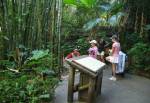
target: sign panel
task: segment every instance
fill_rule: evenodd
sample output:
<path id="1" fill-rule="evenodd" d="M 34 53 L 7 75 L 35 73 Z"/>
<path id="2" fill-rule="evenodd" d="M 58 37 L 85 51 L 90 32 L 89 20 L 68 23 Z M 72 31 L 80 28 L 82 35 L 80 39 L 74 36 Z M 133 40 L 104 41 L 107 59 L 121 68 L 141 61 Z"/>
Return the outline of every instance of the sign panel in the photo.
<path id="1" fill-rule="evenodd" d="M 96 72 L 101 68 L 106 65 L 105 64 L 105 63 L 102 62 L 94 58 L 90 57 L 84 57 L 86 58 L 76 59 L 78 60 L 73 60 L 73 62 L 74 62 L 84 67 L 85 67 L 94 72 Z"/>

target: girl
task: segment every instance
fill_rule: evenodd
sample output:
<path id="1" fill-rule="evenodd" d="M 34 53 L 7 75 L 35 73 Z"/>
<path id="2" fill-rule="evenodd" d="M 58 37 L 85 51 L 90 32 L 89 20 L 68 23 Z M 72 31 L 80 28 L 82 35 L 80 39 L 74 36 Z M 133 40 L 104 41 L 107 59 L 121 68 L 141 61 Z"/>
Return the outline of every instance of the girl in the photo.
<path id="1" fill-rule="evenodd" d="M 108 79 L 115 81 L 116 81 L 116 74 L 115 76 L 116 72 L 116 67 L 119 61 L 119 54 L 120 48 L 120 44 L 116 35 L 113 35 L 111 39 L 112 39 L 113 44 L 112 45 L 111 56 L 107 57 L 106 60 L 110 61 L 112 64 L 112 77 Z"/>
<path id="2" fill-rule="evenodd" d="M 93 58 L 97 59 L 98 50 L 97 45 L 96 47 L 97 41 L 95 40 L 91 40 L 93 41 L 90 41 L 91 46 L 88 51 L 89 52 L 89 56 L 93 57 Z"/>

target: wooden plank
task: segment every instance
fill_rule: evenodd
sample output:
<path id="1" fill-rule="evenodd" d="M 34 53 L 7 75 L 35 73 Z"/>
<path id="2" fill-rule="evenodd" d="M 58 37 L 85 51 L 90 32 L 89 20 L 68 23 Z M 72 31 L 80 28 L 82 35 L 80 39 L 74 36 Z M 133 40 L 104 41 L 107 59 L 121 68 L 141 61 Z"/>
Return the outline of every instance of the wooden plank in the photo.
<path id="1" fill-rule="evenodd" d="M 76 84 L 74 87 L 74 92 L 78 92 L 79 90 L 79 92 L 89 88 L 89 84 L 84 85 L 80 86 L 78 85 L 80 84 Z"/>
<path id="2" fill-rule="evenodd" d="M 88 85 L 89 87 L 89 75 L 86 74 L 82 72 L 81 74 L 80 72 L 80 80 L 79 87 L 81 87 L 85 85 Z M 78 95 L 79 101 L 83 101 L 86 102 L 88 98 L 88 88 L 84 88 L 83 90 L 79 91 L 79 94 Z"/>
<path id="3" fill-rule="evenodd" d="M 89 84 L 88 84 L 81 86 L 77 89 L 80 91 L 84 90 L 88 88 L 89 88 Z"/>
<path id="4" fill-rule="evenodd" d="M 101 89 L 102 83 L 103 71 L 100 73 L 99 74 L 96 81 L 96 95 L 97 97 L 100 93 L 101 95 Z"/>
<path id="5" fill-rule="evenodd" d="M 95 78 L 90 78 L 89 83 L 88 95 L 88 99 L 87 103 L 94 103 L 95 101 L 95 86 L 96 82 Z"/>
<path id="6" fill-rule="evenodd" d="M 68 103 L 72 103 L 73 101 L 73 97 L 74 95 L 73 96 L 74 92 L 73 89 L 74 91 L 74 83 L 75 73 L 75 69 L 71 67 L 69 68 L 69 72 L 68 85 Z"/>

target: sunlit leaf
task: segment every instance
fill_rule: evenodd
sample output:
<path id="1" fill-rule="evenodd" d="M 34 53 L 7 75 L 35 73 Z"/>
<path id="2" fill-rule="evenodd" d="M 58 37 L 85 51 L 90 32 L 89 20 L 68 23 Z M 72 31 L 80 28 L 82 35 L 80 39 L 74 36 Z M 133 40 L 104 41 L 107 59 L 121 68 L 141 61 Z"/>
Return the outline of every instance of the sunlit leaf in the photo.
<path id="1" fill-rule="evenodd" d="M 103 20 L 99 18 L 95 18 L 97 19 L 94 19 L 86 23 L 83 27 L 84 31 L 86 31 L 90 30 L 94 27 Z"/>

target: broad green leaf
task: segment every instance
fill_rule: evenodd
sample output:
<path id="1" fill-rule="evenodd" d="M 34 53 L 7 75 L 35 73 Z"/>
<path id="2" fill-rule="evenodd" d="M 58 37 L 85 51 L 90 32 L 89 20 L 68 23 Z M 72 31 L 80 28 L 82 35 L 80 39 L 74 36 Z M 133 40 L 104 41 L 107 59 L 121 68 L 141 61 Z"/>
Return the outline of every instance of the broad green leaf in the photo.
<path id="1" fill-rule="evenodd" d="M 36 60 L 45 56 L 48 55 L 49 51 L 50 50 L 36 50 L 32 52 L 33 56 L 28 59 L 30 60 Z"/>
<path id="2" fill-rule="evenodd" d="M 75 5 L 76 4 L 76 0 L 64 0 L 64 3 L 67 4 L 71 4 Z"/>
<path id="3" fill-rule="evenodd" d="M 80 0 L 81 4 L 82 4 L 87 7 L 90 8 L 92 8 L 96 2 L 96 0 Z"/>
<path id="4" fill-rule="evenodd" d="M 94 19 L 86 23 L 83 27 L 84 31 L 86 31 L 90 30 L 94 27 L 103 20 L 99 18 L 95 18 L 97 19 Z"/>

